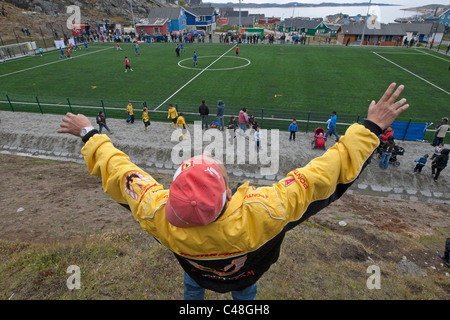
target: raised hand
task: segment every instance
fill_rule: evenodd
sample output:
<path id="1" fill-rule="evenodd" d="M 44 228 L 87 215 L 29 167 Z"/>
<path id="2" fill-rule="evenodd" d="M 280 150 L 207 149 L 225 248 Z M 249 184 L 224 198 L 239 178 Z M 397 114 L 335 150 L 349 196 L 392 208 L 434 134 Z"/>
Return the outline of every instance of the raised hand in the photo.
<path id="1" fill-rule="evenodd" d="M 375 123 L 383 130 L 384 130 L 396 119 L 398 115 L 404 111 L 409 108 L 409 104 L 405 104 L 407 99 L 403 98 L 396 102 L 404 88 L 404 85 L 400 85 L 395 91 L 397 84 L 393 82 L 387 89 L 382 97 L 378 102 L 372 101 L 370 105 L 368 110 L 367 119 Z"/>
<path id="2" fill-rule="evenodd" d="M 57 132 L 60 133 L 67 133 L 80 137 L 80 132 L 82 128 L 91 126 L 91 123 L 87 117 L 82 114 L 79 114 L 75 115 L 69 112 L 62 118 L 62 122 L 59 126 L 63 129 L 58 129 Z"/>

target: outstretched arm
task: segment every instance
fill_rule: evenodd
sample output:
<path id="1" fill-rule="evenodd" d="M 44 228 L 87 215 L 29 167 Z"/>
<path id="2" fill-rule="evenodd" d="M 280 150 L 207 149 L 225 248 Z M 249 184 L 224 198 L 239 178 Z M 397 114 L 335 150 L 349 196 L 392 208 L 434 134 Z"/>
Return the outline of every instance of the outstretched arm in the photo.
<path id="1" fill-rule="evenodd" d="M 341 140 L 320 157 L 313 159 L 305 167 L 295 169 L 288 174 L 286 178 L 274 185 L 278 197 L 283 200 L 282 207 L 288 219 L 294 223 L 298 223 L 313 215 L 340 197 L 358 177 L 368 163 L 372 153 L 379 144 L 378 134 L 395 120 L 398 115 L 409 107 L 404 99 L 397 100 L 404 88 L 403 84 L 396 89 L 397 85 L 393 83 L 388 88 L 382 97 L 378 102 L 372 101 L 368 109 L 367 118 L 362 125 L 354 124 L 348 128 Z"/>

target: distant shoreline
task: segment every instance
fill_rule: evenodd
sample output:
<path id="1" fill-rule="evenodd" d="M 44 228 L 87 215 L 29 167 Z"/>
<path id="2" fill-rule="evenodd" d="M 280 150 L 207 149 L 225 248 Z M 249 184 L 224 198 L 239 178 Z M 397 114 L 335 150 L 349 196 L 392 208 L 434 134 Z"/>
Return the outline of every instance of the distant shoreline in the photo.
<path id="1" fill-rule="evenodd" d="M 324 2 L 319 4 L 308 4 L 293 2 L 284 4 L 270 3 L 258 4 L 260 3 L 241 3 L 240 7 L 243 8 L 287 8 L 298 7 L 296 8 L 308 7 L 312 8 L 317 7 L 351 7 L 368 6 L 369 4 L 368 2 L 362 3 L 328 3 Z M 235 8 L 240 6 L 235 3 L 212 3 L 204 2 L 204 4 L 211 4 L 215 6 L 213 7 L 220 8 Z M 399 6 L 396 4 L 372 3 L 371 6 Z"/>

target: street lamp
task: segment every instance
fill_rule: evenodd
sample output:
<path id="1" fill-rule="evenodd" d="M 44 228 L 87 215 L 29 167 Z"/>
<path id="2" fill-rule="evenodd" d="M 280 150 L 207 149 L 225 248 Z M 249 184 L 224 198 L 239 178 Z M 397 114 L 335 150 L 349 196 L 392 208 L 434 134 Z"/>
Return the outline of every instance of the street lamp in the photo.
<path id="1" fill-rule="evenodd" d="M 132 16 L 132 20 L 133 26 L 135 37 L 137 40 L 137 34 L 135 21 L 134 16 L 133 9 L 132 0 L 130 0 L 131 12 Z"/>
<path id="2" fill-rule="evenodd" d="M 361 44 L 359 45 L 362 45 L 364 40 L 366 25 L 367 22 L 364 18 L 364 25 L 362 35 Z M 369 0 L 369 4 L 367 12 L 366 17 L 368 17 L 371 4 L 371 0 Z"/>

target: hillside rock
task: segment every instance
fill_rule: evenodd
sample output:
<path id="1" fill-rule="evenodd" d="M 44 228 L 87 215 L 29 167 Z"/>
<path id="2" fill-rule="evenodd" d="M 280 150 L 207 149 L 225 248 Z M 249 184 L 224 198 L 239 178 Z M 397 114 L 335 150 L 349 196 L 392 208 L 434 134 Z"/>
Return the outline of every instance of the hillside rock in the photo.
<path id="1" fill-rule="evenodd" d="M 97 16 L 101 15 L 105 19 L 117 16 L 127 18 L 131 17 L 131 9 L 129 1 L 117 0 L 99 0 L 97 1 L 81 0 L 55 1 L 45 0 L 5 0 L 8 2 L 21 9 L 43 13 L 51 17 L 55 17 L 59 15 L 66 15 L 66 6 L 74 5 L 79 6 L 83 15 L 88 19 L 90 19 L 92 15 Z M 161 3 L 151 0 L 132 0 L 133 12 L 136 16 L 141 17 L 147 16 L 150 9 L 156 6 L 161 6 Z"/>

